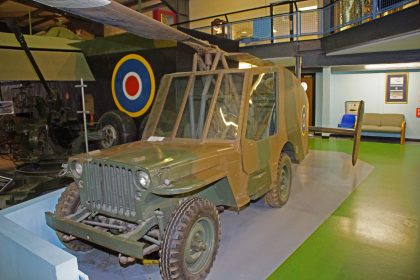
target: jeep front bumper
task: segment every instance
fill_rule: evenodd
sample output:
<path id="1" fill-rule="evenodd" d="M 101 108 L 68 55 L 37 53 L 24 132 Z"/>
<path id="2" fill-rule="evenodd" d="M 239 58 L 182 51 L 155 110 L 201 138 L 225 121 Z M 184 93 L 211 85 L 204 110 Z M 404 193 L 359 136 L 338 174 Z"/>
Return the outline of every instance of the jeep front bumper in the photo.
<path id="1" fill-rule="evenodd" d="M 85 224 L 57 216 L 50 212 L 46 212 L 45 215 L 47 225 L 56 230 L 93 243 L 134 258 L 143 259 L 143 250 L 146 244 L 144 243 L 115 235 L 108 232 L 102 231 Z"/>

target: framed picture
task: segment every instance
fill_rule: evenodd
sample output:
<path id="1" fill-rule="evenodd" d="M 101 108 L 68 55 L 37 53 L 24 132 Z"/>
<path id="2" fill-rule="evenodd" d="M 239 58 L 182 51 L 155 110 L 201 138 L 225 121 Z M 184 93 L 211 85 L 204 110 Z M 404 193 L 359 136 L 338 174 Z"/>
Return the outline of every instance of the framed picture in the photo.
<path id="1" fill-rule="evenodd" d="M 391 74 L 387 74 L 386 81 L 386 88 L 385 103 L 393 104 L 403 104 L 408 102 L 408 73 L 393 73 Z"/>
<path id="2" fill-rule="evenodd" d="M 361 101 L 346 101 L 345 104 L 345 114 L 358 115 L 359 108 L 360 102 Z"/>

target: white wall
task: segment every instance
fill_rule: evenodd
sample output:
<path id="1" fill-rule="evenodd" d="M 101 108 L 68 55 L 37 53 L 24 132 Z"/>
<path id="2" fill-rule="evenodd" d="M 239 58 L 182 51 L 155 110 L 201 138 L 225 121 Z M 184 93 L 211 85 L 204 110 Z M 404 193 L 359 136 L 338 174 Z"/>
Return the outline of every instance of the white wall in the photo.
<path id="1" fill-rule="evenodd" d="M 314 121 L 315 126 L 321 126 L 322 124 L 322 91 L 323 87 L 322 78 L 322 73 L 316 73 L 315 76 L 315 123 Z"/>
<path id="2" fill-rule="evenodd" d="M 386 73 L 333 73 L 331 76 L 331 96 L 329 112 L 330 112 L 330 124 L 322 123 L 324 125 L 337 126 L 344 112 L 345 101 L 352 100 L 365 100 L 365 112 L 380 113 L 401 113 L 405 115 L 407 127 L 406 134 L 406 138 L 420 139 L 420 118 L 416 118 L 415 113 L 416 108 L 420 106 L 420 72 L 410 71 L 408 81 L 408 104 L 385 104 Z M 322 98 L 318 98 L 315 102 L 322 102 Z"/>

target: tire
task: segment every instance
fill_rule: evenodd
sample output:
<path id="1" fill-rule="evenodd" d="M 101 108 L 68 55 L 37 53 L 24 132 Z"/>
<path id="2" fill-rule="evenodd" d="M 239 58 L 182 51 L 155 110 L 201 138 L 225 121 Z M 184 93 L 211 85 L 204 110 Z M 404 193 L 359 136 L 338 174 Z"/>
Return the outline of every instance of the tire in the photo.
<path id="1" fill-rule="evenodd" d="M 104 149 L 109 148 L 113 146 L 122 144 L 130 142 L 136 140 L 136 126 L 134 120 L 126 114 L 120 111 L 116 110 L 112 110 L 105 113 L 100 117 L 99 121 L 99 127 L 103 133 L 104 139 L 100 141 L 100 148 Z"/>
<path id="2" fill-rule="evenodd" d="M 292 169 L 291 160 L 289 156 L 285 153 L 281 153 L 277 169 L 277 177 L 273 187 L 265 196 L 265 201 L 268 206 L 276 208 L 279 208 L 285 205 L 289 199 L 292 179 Z"/>
<path id="3" fill-rule="evenodd" d="M 208 274 L 213 264 L 220 242 L 220 221 L 218 212 L 216 208 L 212 203 L 205 199 L 199 198 L 192 198 L 181 204 L 176 210 L 168 225 L 164 238 L 160 252 L 160 270 L 163 280 L 176 279 L 193 280 L 204 279 Z"/>
<path id="4" fill-rule="evenodd" d="M 55 213 L 56 216 L 61 217 L 67 216 L 76 212 L 80 204 L 80 196 L 79 191 L 77 186 L 75 182 L 71 183 L 61 195 L 56 206 Z M 56 231 L 57 236 L 63 244 L 65 246 L 69 249 L 75 251 L 90 251 L 93 247 L 85 242 L 78 239 L 71 240 L 66 242 L 63 237 L 64 233 Z"/>

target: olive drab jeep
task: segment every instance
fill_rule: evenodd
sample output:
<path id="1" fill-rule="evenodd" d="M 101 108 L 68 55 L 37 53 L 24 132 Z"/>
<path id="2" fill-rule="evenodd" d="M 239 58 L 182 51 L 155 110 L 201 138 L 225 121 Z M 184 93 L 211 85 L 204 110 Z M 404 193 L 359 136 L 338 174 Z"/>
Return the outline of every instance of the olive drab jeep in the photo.
<path id="1" fill-rule="evenodd" d="M 246 69 L 226 69 L 168 74 L 162 79 L 159 90 L 141 141 L 135 142 L 72 157 L 68 161 L 69 173 L 75 181 L 62 193 L 54 213 L 46 213 L 47 224 L 57 231 L 58 236 L 66 247 L 76 250 L 85 250 L 96 244 L 120 253 L 120 262 L 125 263 L 144 258 L 153 252 L 159 251 L 162 279 L 204 279 L 209 272 L 218 250 L 221 231 L 219 211 L 224 208 L 239 210 L 253 200 L 263 197 L 270 207 L 282 207 L 289 198 L 292 177 L 291 162 L 301 162 L 308 150 L 308 102 L 305 92 L 294 75 L 284 68 L 275 66 L 264 66 Z"/>

